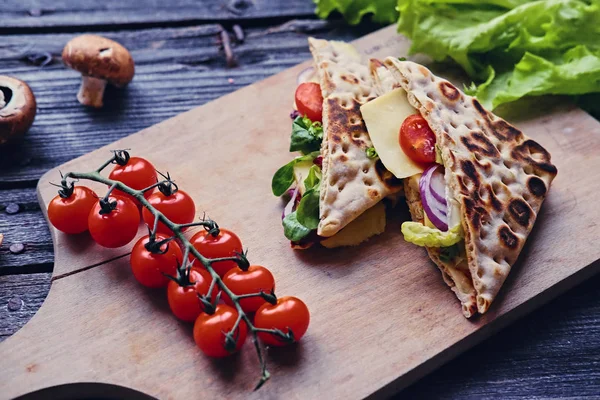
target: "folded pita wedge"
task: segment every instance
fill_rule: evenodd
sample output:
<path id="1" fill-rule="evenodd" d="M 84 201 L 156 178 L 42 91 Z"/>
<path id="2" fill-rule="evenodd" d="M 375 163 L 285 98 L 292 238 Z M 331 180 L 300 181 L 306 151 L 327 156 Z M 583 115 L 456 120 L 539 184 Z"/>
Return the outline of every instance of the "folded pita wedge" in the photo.
<path id="1" fill-rule="evenodd" d="M 463 315 L 467 318 L 472 317 L 477 311 L 476 297 L 477 293 L 473 285 L 473 282 L 465 254 L 464 240 L 459 246 L 459 254 L 453 258 L 445 257 L 440 247 L 426 247 L 427 253 L 436 266 L 440 269 L 444 281 L 451 289 L 455 294 L 461 303 Z M 419 180 L 422 174 L 418 174 L 405 179 L 404 182 L 406 199 L 410 212 L 413 221 L 423 224 L 425 223 L 425 214 L 421 200 L 419 188 Z"/>
<path id="2" fill-rule="evenodd" d="M 435 135 L 436 143 L 445 172 L 443 176 L 446 188 L 448 228 L 446 233 L 431 227 L 423 207 L 420 184 L 421 174 L 415 174 L 404 179 L 405 193 L 414 223 L 403 223 L 403 231 L 407 240 L 427 247 L 427 241 L 418 241 L 409 228 L 422 225 L 422 235 L 459 234 L 463 237 L 453 247 L 449 257 L 448 247 L 432 246 L 427 248 L 430 257 L 442 272 L 443 277 L 462 303 L 464 316 L 470 317 L 477 311 L 482 314 L 488 310 L 515 262 L 533 226 L 542 204 L 557 171 L 547 150 L 501 118 L 484 109 L 476 99 L 466 95 L 449 82 L 434 75 L 426 68 L 418 64 L 389 57 L 383 63 L 375 61 L 370 64 L 379 91 L 388 96 L 406 96 L 413 113 L 420 113 Z M 393 171 L 383 159 L 384 165 Z"/>
<path id="3" fill-rule="evenodd" d="M 445 257 L 440 248 L 432 247 L 426 247 L 427 253 L 436 266 L 440 269 L 444 281 L 455 294 L 461 303 L 463 313 L 465 317 L 469 318 L 477 312 L 476 298 L 477 294 L 474 287 L 465 254 L 464 242 L 459 247 L 459 254 L 453 258 Z M 419 182 L 423 166 L 413 166 L 404 154 L 400 154 L 402 150 L 398 145 L 395 149 L 386 142 L 378 143 L 376 147 L 387 146 L 390 153 L 386 160 L 389 166 L 388 158 L 393 158 L 396 168 L 392 167 L 398 176 L 403 177 L 405 198 L 413 221 L 423 224 L 425 223 L 425 214 L 421 200 Z M 383 96 L 398 89 L 406 98 L 406 94 L 390 70 L 380 60 L 372 59 L 369 66 L 371 75 L 379 95 Z M 369 119 L 387 119 L 392 130 L 393 140 L 397 142 L 398 132 L 401 124 L 406 116 L 401 113 L 397 114 L 396 104 L 391 103 L 389 112 L 396 115 L 375 115 Z M 416 113 L 416 109 L 405 103 L 410 109 L 409 113 Z M 383 150 L 381 156 L 388 155 Z"/>
<path id="4" fill-rule="evenodd" d="M 344 42 L 330 41 L 309 38 L 309 46 L 315 62 L 323 97 L 323 128 L 324 132 L 321 153 L 323 159 L 320 198 L 320 221 L 317 232 L 320 237 L 331 237 L 355 219 L 387 196 L 402 190 L 402 183 L 383 167 L 381 161 L 367 157 L 367 150 L 373 146 L 361 115 L 360 106 L 375 98 L 377 94 L 367 66 L 361 56 L 353 46 Z"/>

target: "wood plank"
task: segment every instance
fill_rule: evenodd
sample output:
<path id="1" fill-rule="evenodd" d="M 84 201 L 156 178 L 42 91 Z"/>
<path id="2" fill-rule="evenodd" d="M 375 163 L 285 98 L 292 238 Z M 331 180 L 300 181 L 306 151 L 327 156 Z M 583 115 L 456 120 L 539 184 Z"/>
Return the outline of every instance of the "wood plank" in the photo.
<path id="1" fill-rule="evenodd" d="M 51 273 L 36 273 L 38 274 L 20 275 L 0 276 L 0 286 L 2 289 L 0 292 L 0 341 L 11 335 L 23 326 L 38 310 L 47 296 L 50 286 Z"/>
<path id="2" fill-rule="evenodd" d="M 200 23 L 216 21 L 239 21 L 272 18 L 313 17 L 315 6 L 311 0 L 288 0 L 284 1 L 258 0 L 175 0 L 167 2 L 158 2 L 154 0 L 140 0 L 133 2 L 118 0 L 107 0 L 100 2 L 93 0 L 63 0 L 59 1 L 41 0 L 4 0 L 0 14 L 0 28 L 5 29 L 28 28 L 87 27 L 102 25 L 120 25 L 129 26 L 172 23 Z"/>
<path id="3" fill-rule="evenodd" d="M 190 393 L 237 398 L 360 398 L 371 394 L 383 396 L 404 386 L 580 281 L 599 271 L 600 248 L 589 245 L 589 238 L 600 236 L 600 214 L 594 204 L 600 182 L 591 174 L 581 174 L 580 165 L 599 170 L 600 125 L 583 111 L 567 106 L 525 119 L 515 119 L 517 126 L 550 149 L 559 172 L 525 249 L 489 313 L 471 322 L 462 317 L 456 300 L 422 250 L 403 241 L 398 228 L 400 220 L 408 217 L 404 206 L 390 220 L 386 233 L 357 248 L 334 250 L 318 249 L 300 254 L 292 251 L 281 234 L 279 202 L 270 195 L 271 174 L 287 160 L 289 120 L 286 106 L 295 87 L 295 78 L 302 65 L 110 145 L 131 148 L 151 159 L 159 169 L 167 165 L 178 181 L 218 222 L 237 231 L 251 251 L 251 259 L 271 268 L 278 282 L 279 293 L 300 295 L 312 310 L 311 329 L 299 346 L 279 356 L 270 351 L 275 380 L 257 393 L 248 393 L 254 382 L 255 360 L 250 345 L 230 364 L 215 365 L 199 355 L 190 338 L 189 327 L 175 324 L 161 295 L 152 295 L 138 286 L 129 272 L 124 258 L 55 281 L 45 305 L 26 327 L 0 345 L 0 356 L 9 366 L 0 379 L 21 385 L 4 385 L 9 397 L 43 386 L 74 381 L 102 381 L 129 386 L 157 397 L 184 397 Z M 93 246 L 87 247 L 51 230 L 57 246 L 55 272 L 60 275 L 77 270 L 80 262 L 112 255 Z M 384 43 L 391 47 L 379 49 L 385 54 L 398 54 L 406 42 L 398 42 L 393 27 L 361 41 L 365 53 Z M 106 157 L 106 147 L 60 167 L 64 170 L 89 170 Z M 41 179 L 39 189 L 43 204 L 55 194 L 47 181 L 59 173 L 54 169 Z M 384 318 L 370 318 L 375 310 L 385 310 Z M 179 157 L 185 150 L 194 152 L 194 159 Z M 221 112 L 229 106 L 239 111 L 233 115 Z M 177 142 L 164 134 L 177 131 Z M 218 168 L 225 154 L 228 168 Z M 47 340 L 38 342 L 42 331 Z M 99 321 L 105 329 L 97 330 Z"/>
<path id="4" fill-rule="evenodd" d="M 598 350 L 600 346 L 600 304 L 597 300 L 597 294 L 600 289 L 600 276 L 596 276 L 585 283 L 569 291 L 528 317 L 523 319 L 434 372 L 400 393 L 393 398 L 464 399 L 500 396 L 507 399 L 519 399 L 524 397 L 561 397 L 568 393 L 578 393 L 579 397 L 592 396 L 600 392 L 600 380 L 598 376 Z M 0 276 L 0 286 L 3 290 L 0 294 L 0 342 L 15 333 L 35 314 L 45 298 L 50 287 L 50 274 L 33 274 L 18 276 Z M 13 305 L 22 304 L 20 310 L 14 311 L 9 309 L 8 304 L 13 297 L 23 301 L 12 300 Z M 478 365 L 477 370 L 468 366 Z"/>
<path id="5" fill-rule="evenodd" d="M 600 393 L 600 305 L 597 294 L 600 290 L 600 275 L 594 277 L 526 317 L 500 332 L 400 393 L 395 399 L 407 398 L 446 399 L 470 399 L 493 398 L 512 399 L 535 398 L 563 398 L 575 395 L 580 398 L 593 397 Z"/>
<path id="6" fill-rule="evenodd" d="M 40 208 L 35 189 L 28 188 L 24 189 L 0 190 L 0 233 L 4 233 L 4 240 L 0 250 L 0 274 L 43 272 L 51 272 L 54 260 L 53 247 L 49 230 Z M 15 254 L 8 249 L 13 244 L 22 244 L 26 247 L 23 252 Z M 6 207 L 14 207 L 15 203 L 18 207 L 18 212 L 14 214 L 7 212 Z"/>
<path id="7" fill-rule="evenodd" d="M 136 62 L 136 76 L 127 89 L 121 91 L 108 87 L 105 99 L 105 109 L 91 110 L 80 105 L 75 97 L 80 81 L 77 73 L 62 66 L 60 56 L 63 46 L 74 34 L 20 35 L 4 36 L 0 49 L 0 73 L 14 76 L 29 82 L 38 100 L 38 113 L 35 123 L 23 142 L 5 150 L 0 158 L 0 189 L 26 186 L 33 187 L 42 173 L 55 166 L 182 112 L 186 111 L 302 62 L 310 57 L 305 38 L 310 34 L 325 36 L 331 39 L 351 40 L 372 27 L 355 30 L 331 22 L 298 20 L 279 26 L 247 29 L 245 43 L 232 45 L 240 67 L 227 70 L 224 53 L 218 47 L 219 25 L 99 33 L 120 42 L 130 49 Z M 30 65 L 23 58 L 25 52 L 50 52 L 56 59 L 53 64 L 43 68 Z"/>

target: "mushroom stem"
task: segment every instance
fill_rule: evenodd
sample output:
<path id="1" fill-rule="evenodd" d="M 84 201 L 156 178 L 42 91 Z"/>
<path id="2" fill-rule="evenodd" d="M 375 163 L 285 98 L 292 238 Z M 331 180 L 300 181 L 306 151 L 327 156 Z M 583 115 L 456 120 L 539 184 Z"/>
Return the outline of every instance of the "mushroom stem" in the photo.
<path id="1" fill-rule="evenodd" d="M 99 108 L 103 107 L 103 96 L 107 81 L 102 79 L 98 79 L 93 77 L 87 76 L 82 76 L 82 83 L 79 91 L 77 97 L 80 103 L 84 105 Z"/>

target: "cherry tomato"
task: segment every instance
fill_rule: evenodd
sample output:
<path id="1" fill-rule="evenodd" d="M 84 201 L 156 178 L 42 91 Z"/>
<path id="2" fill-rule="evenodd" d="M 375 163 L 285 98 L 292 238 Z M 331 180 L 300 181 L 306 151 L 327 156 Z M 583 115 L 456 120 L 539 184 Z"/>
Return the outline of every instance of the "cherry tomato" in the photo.
<path id="1" fill-rule="evenodd" d="M 220 232 L 216 237 L 204 230 L 197 233 L 190 239 L 191 244 L 205 257 L 210 258 L 234 257 L 237 252 L 241 254 L 243 250 L 241 241 L 235 233 L 226 229 L 220 228 Z M 221 261 L 212 264 L 213 269 L 222 277 L 232 268 L 237 267 L 237 263 L 233 261 Z M 190 260 L 194 259 L 190 254 Z"/>
<path id="2" fill-rule="evenodd" d="M 126 164 L 122 166 L 117 164 L 109 174 L 109 178 L 123 183 L 133 189 L 137 190 L 141 190 L 150 186 L 157 182 L 157 174 L 153 165 L 148 161 L 139 157 L 131 157 Z M 115 194 L 120 194 L 133 200 L 136 205 L 140 203 L 132 197 L 120 191 L 114 190 Z M 153 190 L 151 190 L 144 193 L 144 197 L 148 198 L 152 194 Z"/>
<path id="3" fill-rule="evenodd" d="M 179 224 L 183 224 L 193 222 L 195 215 L 195 205 L 193 199 L 185 192 L 181 190 L 177 190 L 176 192 L 168 196 L 159 191 L 155 192 L 147 198 L 148 202 L 154 206 L 157 210 L 161 212 L 172 222 Z M 154 216 L 149 210 L 144 207 L 142 211 L 142 216 L 144 221 L 151 230 L 154 225 Z M 165 234 L 172 235 L 173 233 L 168 227 L 161 222 L 158 222 L 157 231 Z"/>
<path id="4" fill-rule="evenodd" d="M 171 241 L 161 246 L 159 250 L 166 251 L 162 254 L 149 251 L 146 246 L 150 238 L 146 235 L 139 239 L 134 246 L 130 258 L 130 263 L 134 277 L 142 285 L 152 288 L 166 287 L 170 280 L 164 274 L 175 276 L 177 271 L 177 266 L 183 262 L 183 255 L 180 247 L 176 242 Z M 157 234 L 155 240 L 159 242 L 168 238 L 169 236 L 162 234 Z"/>
<path id="5" fill-rule="evenodd" d="M 75 186 L 71 195 L 67 198 L 63 198 L 59 195 L 52 199 L 48 207 L 48 218 L 55 228 L 67 234 L 77 234 L 88 230 L 88 218 L 91 209 L 95 206 L 98 201 L 98 197 L 90 188 L 83 186 Z"/>
<path id="6" fill-rule="evenodd" d="M 400 129 L 399 138 L 401 147 L 407 156 L 417 163 L 434 163 L 436 158 L 435 147 L 436 139 L 434 134 L 426 121 L 421 115 L 416 114 L 410 116 L 405 119 Z"/>
<path id="7" fill-rule="evenodd" d="M 178 282 L 170 281 L 168 285 L 167 292 L 168 303 L 173 314 L 178 318 L 184 321 L 191 322 L 195 321 L 196 319 L 204 309 L 204 307 L 198 298 L 198 294 L 207 295 L 212 279 L 209 273 L 205 269 L 201 268 L 192 267 L 189 272 L 189 279 Z M 215 286 L 210 300 L 214 301 L 218 292 Z"/>
<path id="8" fill-rule="evenodd" d="M 256 265 L 251 265 L 246 272 L 236 266 L 228 271 L 223 278 L 223 282 L 234 294 L 239 295 L 262 292 L 269 293 L 274 290 L 275 286 L 274 278 L 270 271 L 264 267 Z M 243 310 L 247 312 L 256 312 L 266 301 L 261 297 L 252 297 L 239 300 Z M 223 298 L 228 305 L 234 305 L 228 295 Z"/>
<path id="9" fill-rule="evenodd" d="M 306 332 L 308 328 L 310 320 L 310 315 L 307 306 L 298 298 L 287 296 L 278 299 L 276 304 L 265 303 L 256 313 L 254 319 L 254 324 L 257 328 L 272 329 L 278 329 L 287 334 L 291 328 L 295 341 L 299 341 Z M 261 340 L 267 345 L 280 346 L 288 344 L 272 334 L 259 332 L 258 334 Z"/>
<path id="10" fill-rule="evenodd" d="M 322 122 L 322 117 L 323 99 L 321 89 L 319 84 L 312 82 L 307 82 L 299 85 L 296 90 L 295 95 L 295 100 L 296 106 L 300 115 L 308 117 L 313 122 L 317 121 Z"/>
<path id="11" fill-rule="evenodd" d="M 216 308 L 215 312 L 211 315 L 202 312 L 195 321 L 193 332 L 194 339 L 199 348 L 207 355 L 211 357 L 224 357 L 233 353 L 225 349 L 225 334 L 231 331 L 238 317 L 238 312 L 233 308 L 227 305 L 219 304 Z M 236 340 L 236 345 L 233 352 L 237 352 L 245 342 L 247 334 L 247 326 L 242 319 L 236 332 L 233 332 L 233 336 Z"/>
<path id="12" fill-rule="evenodd" d="M 98 244 L 104 247 L 113 248 L 124 246 L 134 239 L 137 233 L 140 220 L 139 210 L 132 200 L 126 197 L 116 194 L 112 194 L 108 197 L 110 202 L 116 201 L 116 208 L 108 213 L 104 214 L 100 214 L 101 208 L 100 202 L 97 202 L 90 212 L 88 219 L 89 230 L 92 237 Z"/>

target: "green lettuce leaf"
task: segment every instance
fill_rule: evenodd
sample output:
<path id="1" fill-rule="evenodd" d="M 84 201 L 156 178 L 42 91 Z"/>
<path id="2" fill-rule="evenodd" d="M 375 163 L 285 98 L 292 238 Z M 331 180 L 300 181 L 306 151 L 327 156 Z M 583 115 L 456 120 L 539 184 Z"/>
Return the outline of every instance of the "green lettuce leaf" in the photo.
<path id="1" fill-rule="evenodd" d="M 272 179 L 272 191 L 275 196 L 281 196 L 290 188 L 294 181 L 294 165 L 300 162 L 305 161 L 314 160 L 320 153 L 317 151 L 303 156 L 297 157 L 276 171 Z"/>
<path id="2" fill-rule="evenodd" d="M 299 223 L 312 230 L 317 228 L 319 223 L 319 187 L 316 187 L 309 190 L 304 194 L 297 208 L 297 218 Z"/>
<path id="3" fill-rule="evenodd" d="M 315 151 L 319 151 L 323 137 L 323 131 L 322 124 L 317 121 L 313 122 L 307 117 L 298 116 L 293 122 L 291 140 L 289 151 L 291 152 L 298 151 L 305 155 Z"/>
<path id="4" fill-rule="evenodd" d="M 304 181 L 306 190 L 299 203 L 296 211 L 297 213 L 297 221 L 309 229 L 316 229 L 319 223 L 319 207 L 320 193 L 321 171 L 318 166 L 314 165 L 311 168 L 307 177 Z"/>
<path id="5" fill-rule="evenodd" d="M 298 242 L 309 234 L 310 234 L 311 230 L 300 223 L 297 219 L 297 213 L 298 212 L 294 211 L 283 219 L 282 223 L 284 228 L 284 234 L 288 240 Z"/>
<path id="6" fill-rule="evenodd" d="M 304 183 L 305 188 L 307 191 L 312 189 L 316 187 L 320 189 L 320 183 L 322 175 L 322 173 L 320 167 L 316 165 L 313 165 L 309 170 L 308 176 L 305 178 Z"/>
<path id="7" fill-rule="evenodd" d="M 397 4 L 386 0 L 359 1 L 355 0 L 317 0 L 317 14 L 324 18 L 334 10 L 339 11 L 350 23 L 357 23 L 365 14 L 373 13 L 373 20 L 390 21 L 393 14 L 394 5 L 399 13 L 398 31 L 411 39 L 410 53 L 425 53 L 436 61 L 452 60 L 461 65 L 471 79 L 479 83 L 470 86 L 467 91 L 478 98 L 486 107 L 491 108 L 528 96 L 537 96 L 550 94 L 579 95 L 599 92 L 598 63 L 600 56 L 600 0 L 397 0 Z M 586 99 L 585 104 L 594 104 Z"/>
<path id="8" fill-rule="evenodd" d="M 454 244 L 454 245 L 447 247 L 445 247 L 441 248 L 439 256 L 440 260 L 445 263 L 449 263 L 455 260 L 457 256 L 459 256 L 460 252 L 460 248 L 458 244 Z"/>
<path id="9" fill-rule="evenodd" d="M 517 100 L 525 96 L 536 96 L 546 94 L 558 94 L 575 95 L 593 92 L 600 92 L 600 51 L 593 53 L 585 46 L 577 46 L 567 51 L 563 55 L 552 58 L 546 58 L 527 52 L 524 56 L 515 66 L 513 71 L 508 71 L 497 77 L 493 69 L 489 79 L 478 87 L 475 95 L 485 107 L 494 108 L 499 105 Z"/>
<path id="10" fill-rule="evenodd" d="M 538 52 L 566 50 L 578 45 L 598 46 L 600 15 L 598 8 L 598 0 L 592 0 L 595 5 L 583 0 L 545 0 L 513 2 L 515 7 L 509 10 L 489 5 L 496 2 L 474 0 L 465 1 L 398 0 L 400 15 L 398 30 L 412 39 L 411 53 L 423 52 L 440 61 L 451 58 L 460 64 L 470 76 L 480 77 L 489 64 L 513 64 L 523 57 L 526 52 Z"/>
<path id="11" fill-rule="evenodd" d="M 319 198 L 321 178 L 321 170 L 317 165 L 313 165 L 310 169 L 307 177 L 305 178 L 304 183 L 306 190 L 300 201 L 296 210 L 292 213 L 285 217 L 282 223 L 284 228 L 284 233 L 287 238 L 292 241 L 298 241 L 307 236 L 313 230 L 317 228 L 319 221 Z"/>
<path id="12" fill-rule="evenodd" d="M 526 96 L 536 96 L 548 94 L 582 94 L 600 91 L 598 79 L 598 64 L 600 48 L 600 0 L 541 0 L 535 1 L 512 0 L 398 0 L 400 15 L 398 30 L 412 39 L 411 53 L 426 53 L 438 62 L 449 58 L 459 63 L 471 77 L 484 82 L 470 87 L 469 93 L 476 96 L 486 107 L 493 108 Z"/>
<path id="13" fill-rule="evenodd" d="M 397 0 L 314 0 L 317 6 L 316 11 L 317 15 L 321 18 L 327 18 L 331 12 L 336 11 L 340 12 L 348 22 L 353 25 L 358 24 L 365 15 L 371 14 L 374 22 L 385 24 L 394 23 L 398 18 L 398 14 L 396 7 Z"/>
<path id="14" fill-rule="evenodd" d="M 461 225 L 459 224 L 445 232 L 435 228 L 431 228 L 420 223 L 411 221 L 402 223 L 401 229 L 405 240 L 418 246 L 437 247 L 449 247 L 461 241 L 464 237 Z"/>

